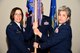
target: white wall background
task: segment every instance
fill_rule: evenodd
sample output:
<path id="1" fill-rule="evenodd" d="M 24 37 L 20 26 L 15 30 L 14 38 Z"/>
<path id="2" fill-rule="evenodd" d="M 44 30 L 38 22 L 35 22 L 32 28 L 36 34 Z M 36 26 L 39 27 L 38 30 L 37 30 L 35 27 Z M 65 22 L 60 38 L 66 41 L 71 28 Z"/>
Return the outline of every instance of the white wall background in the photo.
<path id="1" fill-rule="evenodd" d="M 25 10 L 26 12 L 27 10 L 25 6 L 26 4 L 26 0 L 0 0 L 0 53 L 6 53 L 7 49 L 6 39 L 6 35 L 5 32 L 7 24 L 10 22 L 9 17 L 10 13 L 12 9 L 13 8 L 17 6 L 21 8 L 22 8 L 22 9 L 25 14 Z M 71 8 L 72 12 L 71 23 L 73 36 L 72 39 L 72 49 L 73 53 L 80 53 L 80 21 L 79 23 L 80 19 L 80 0 L 57 0 L 57 8 L 58 8 L 63 5 L 69 6 Z M 50 12 L 49 8 L 50 10 L 50 0 L 42 0 L 44 7 L 44 13 L 45 15 L 49 15 L 49 10 Z"/>

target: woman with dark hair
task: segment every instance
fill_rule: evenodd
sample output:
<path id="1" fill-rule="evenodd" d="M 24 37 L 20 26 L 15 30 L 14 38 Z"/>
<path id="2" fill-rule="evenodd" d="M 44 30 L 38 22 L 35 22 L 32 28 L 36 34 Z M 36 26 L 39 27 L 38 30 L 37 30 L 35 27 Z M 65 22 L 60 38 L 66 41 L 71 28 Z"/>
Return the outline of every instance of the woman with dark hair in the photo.
<path id="1" fill-rule="evenodd" d="M 23 31 L 23 25 L 22 27 L 21 22 L 23 19 L 23 13 L 21 9 L 22 8 L 16 7 L 12 9 L 10 16 L 11 21 L 9 25 L 7 26 L 6 31 L 8 43 L 8 49 L 7 53 L 30 53 L 29 48 L 28 50 L 27 46 L 24 41 L 25 39 L 28 40 L 31 36 L 31 32 L 27 34 L 26 30 L 24 29 Z M 27 35 L 28 35 L 28 36 L 27 37 Z"/>

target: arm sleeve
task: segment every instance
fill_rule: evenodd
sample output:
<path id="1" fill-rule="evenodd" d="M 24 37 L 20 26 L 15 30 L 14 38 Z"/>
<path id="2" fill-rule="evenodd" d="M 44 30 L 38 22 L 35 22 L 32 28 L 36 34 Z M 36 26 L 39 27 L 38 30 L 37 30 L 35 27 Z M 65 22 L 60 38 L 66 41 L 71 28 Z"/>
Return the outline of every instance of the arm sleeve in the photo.
<path id="1" fill-rule="evenodd" d="M 69 35 L 70 28 L 69 30 L 69 28 L 65 28 L 65 27 L 61 29 L 62 30 L 57 33 L 55 33 L 50 37 L 48 38 L 46 42 L 40 44 L 41 49 L 44 49 L 49 47 L 54 46 L 60 43 L 60 42 L 65 40 Z"/>

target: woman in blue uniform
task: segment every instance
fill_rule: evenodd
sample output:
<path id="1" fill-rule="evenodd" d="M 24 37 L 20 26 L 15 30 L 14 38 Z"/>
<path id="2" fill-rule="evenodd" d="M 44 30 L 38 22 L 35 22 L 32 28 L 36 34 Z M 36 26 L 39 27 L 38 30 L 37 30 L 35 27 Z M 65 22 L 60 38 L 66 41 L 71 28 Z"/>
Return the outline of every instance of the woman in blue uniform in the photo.
<path id="1" fill-rule="evenodd" d="M 25 39 L 28 40 L 31 36 L 31 32 L 27 34 L 27 33 L 21 24 L 21 23 L 23 19 L 23 14 L 22 10 L 18 7 L 14 7 L 16 8 L 13 8 L 11 12 L 10 17 L 11 22 L 9 24 L 6 29 L 7 38 L 8 42 L 8 49 L 7 53 L 30 53 L 29 48 L 28 50 L 27 46 L 24 41 Z"/>
<path id="2" fill-rule="evenodd" d="M 65 6 L 63 6 L 59 8 L 58 11 L 58 23 L 59 23 L 58 27 L 56 27 L 54 32 L 53 32 L 51 37 L 48 38 L 46 42 L 42 43 L 39 44 L 35 42 L 34 45 L 35 48 L 42 48 L 40 49 L 50 48 L 50 53 L 72 53 L 71 48 L 72 34 L 71 26 L 70 26 L 71 12 L 70 8 Z M 39 36 L 39 37 L 43 39 L 45 37 L 42 35 L 45 35 L 41 33 L 37 28 L 37 23 L 34 23 L 33 27 L 34 31 L 35 34 Z M 35 26 L 36 26 L 36 27 L 35 28 Z"/>

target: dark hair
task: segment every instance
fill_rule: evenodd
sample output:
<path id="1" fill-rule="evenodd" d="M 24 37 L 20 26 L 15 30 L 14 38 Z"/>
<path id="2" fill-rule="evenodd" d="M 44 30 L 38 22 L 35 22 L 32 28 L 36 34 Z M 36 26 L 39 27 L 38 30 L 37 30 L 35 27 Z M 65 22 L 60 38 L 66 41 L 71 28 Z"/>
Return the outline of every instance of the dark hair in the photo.
<path id="1" fill-rule="evenodd" d="M 22 18 L 23 20 L 23 13 L 21 8 L 17 7 L 13 8 L 10 14 L 10 17 L 11 21 L 14 21 L 14 15 L 16 11 L 16 10 L 20 10 L 21 12 Z"/>

